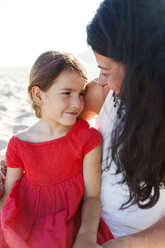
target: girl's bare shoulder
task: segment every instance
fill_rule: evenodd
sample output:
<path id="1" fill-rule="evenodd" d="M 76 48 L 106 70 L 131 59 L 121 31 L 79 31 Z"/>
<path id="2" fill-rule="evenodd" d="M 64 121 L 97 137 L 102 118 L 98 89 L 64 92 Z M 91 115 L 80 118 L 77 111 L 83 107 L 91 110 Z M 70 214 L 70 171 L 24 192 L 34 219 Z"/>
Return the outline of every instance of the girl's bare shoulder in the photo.
<path id="1" fill-rule="evenodd" d="M 36 125 L 38 124 L 35 124 L 35 125 L 26 129 L 22 131 L 21 131 L 15 135 L 17 138 L 23 141 L 33 142 L 36 137 L 37 133 L 36 135 Z"/>

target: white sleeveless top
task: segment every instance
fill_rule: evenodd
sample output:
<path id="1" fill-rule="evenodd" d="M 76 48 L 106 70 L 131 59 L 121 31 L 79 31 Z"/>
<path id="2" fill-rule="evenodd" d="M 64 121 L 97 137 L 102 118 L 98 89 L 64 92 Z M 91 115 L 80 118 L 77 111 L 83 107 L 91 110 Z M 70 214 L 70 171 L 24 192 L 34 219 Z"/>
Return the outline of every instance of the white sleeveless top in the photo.
<path id="1" fill-rule="evenodd" d="M 129 193 L 127 185 L 119 184 L 123 176 L 120 174 L 115 175 L 116 167 L 115 163 L 113 161 L 109 170 L 103 172 L 102 176 L 101 195 L 102 210 L 101 215 L 104 220 L 109 227 L 115 238 L 117 237 L 135 233 L 148 227 L 158 221 L 161 217 L 165 215 L 165 190 L 161 190 L 160 198 L 156 205 L 152 208 L 143 210 L 134 205 L 124 210 L 120 210 L 121 205 L 129 199 Z M 100 112 L 96 122 L 97 127 L 101 133 L 104 141 L 103 146 L 103 157 L 102 168 L 105 168 L 110 159 L 107 160 L 107 155 L 111 155 L 107 148 L 109 147 L 109 143 L 111 136 L 111 134 L 116 116 L 116 109 L 113 101 L 112 92 L 111 90 L 108 94 Z"/>

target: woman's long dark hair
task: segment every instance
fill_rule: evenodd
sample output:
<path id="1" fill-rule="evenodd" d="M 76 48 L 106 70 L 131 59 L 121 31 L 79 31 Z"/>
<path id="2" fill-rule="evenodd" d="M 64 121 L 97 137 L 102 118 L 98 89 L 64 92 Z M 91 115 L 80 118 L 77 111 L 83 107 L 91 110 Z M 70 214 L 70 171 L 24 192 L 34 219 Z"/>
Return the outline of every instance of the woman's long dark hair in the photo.
<path id="1" fill-rule="evenodd" d="M 112 159 L 117 164 L 117 173 L 121 172 L 124 176 L 123 184 L 125 182 L 129 185 L 130 195 L 129 200 L 122 205 L 122 209 L 136 203 L 141 208 L 149 208 L 155 205 L 159 198 L 160 194 L 160 189 L 165 187 L 165 0 L 105 0 L 100 6 L 92 21 L 87 27 L 87 41 L 93 50 L 104 56 L 112 58 L 116 61 L 125 65 L 126 73 L 121 90 L 121 102 L 120 111 L 122 108 L 122 104 L 126 105 L 124 116 L 117 119 L 116 124 L 112 133 L 111 141 Z"/>

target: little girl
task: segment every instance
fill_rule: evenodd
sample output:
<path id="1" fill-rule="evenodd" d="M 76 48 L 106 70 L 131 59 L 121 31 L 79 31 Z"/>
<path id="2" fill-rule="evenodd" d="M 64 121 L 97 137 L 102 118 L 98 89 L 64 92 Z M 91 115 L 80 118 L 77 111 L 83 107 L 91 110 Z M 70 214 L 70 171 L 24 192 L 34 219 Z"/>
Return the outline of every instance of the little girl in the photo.
<path id="1" fill-rule="evenodd" d="M 35 125 L 24 131 L 12 137 L 9 142 L 6 154 L 7 175 L 5 185 L 5 192 L 0 202 L 0 248 L 62 248 L 93 248 L 100 247 L 97 243 L 97 237 L 100 244 L 112 238 L 110 231 L 101 219 L 98 235 L 97 232 L 99 223 L 100 205 L 99 199 L 101 171 L 100 165 L 101 155 L 101 147 L 102 139 L 98 131 L 90 127 L 86 121 L 77 119 L 84 106 L 84 97 L 87 80 L 86 73 L 79 61 L 71 54 L 52 51 L 44 53 L 37 59 L 32 68 L 30 75 L 30 82 L 28 90 L 36 116 L 40 119 Z"/>

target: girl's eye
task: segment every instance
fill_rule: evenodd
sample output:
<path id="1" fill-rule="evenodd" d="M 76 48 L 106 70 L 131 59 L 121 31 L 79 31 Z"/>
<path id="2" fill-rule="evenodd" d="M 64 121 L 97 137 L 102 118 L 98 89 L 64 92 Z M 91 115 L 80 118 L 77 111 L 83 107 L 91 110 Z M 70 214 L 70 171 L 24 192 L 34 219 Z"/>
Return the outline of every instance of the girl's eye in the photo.
<path id="1" fill-rule="evenodd" d="M 85 92 L 81 92 L 80 95 L 81 96 L 85 96 Z"/>
<path id="2" fill-rule="evenodd" d="M 70 95 L 70 92 L 63 92 L 62 94 L 66 95 Z"/>

